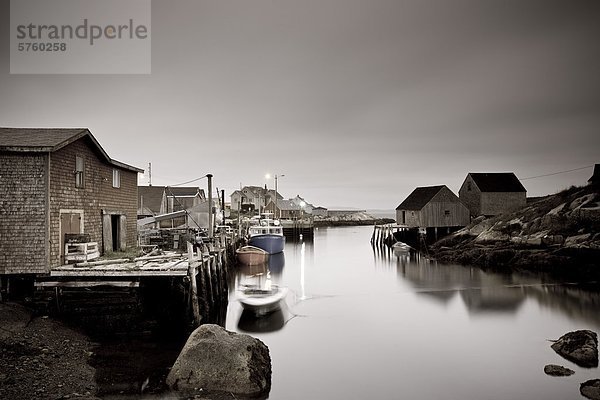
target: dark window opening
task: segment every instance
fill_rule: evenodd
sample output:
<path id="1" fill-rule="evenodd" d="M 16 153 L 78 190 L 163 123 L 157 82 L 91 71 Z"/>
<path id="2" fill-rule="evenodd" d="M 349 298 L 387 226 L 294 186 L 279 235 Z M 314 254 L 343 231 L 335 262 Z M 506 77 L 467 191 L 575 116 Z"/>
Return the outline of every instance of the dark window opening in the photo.
<path id="1" fill-rule="evenodd" d="M 120 249 L 120 216 L 118 215 L 111 215 L 112 245 L 112 251 L 119 251 Z"/>

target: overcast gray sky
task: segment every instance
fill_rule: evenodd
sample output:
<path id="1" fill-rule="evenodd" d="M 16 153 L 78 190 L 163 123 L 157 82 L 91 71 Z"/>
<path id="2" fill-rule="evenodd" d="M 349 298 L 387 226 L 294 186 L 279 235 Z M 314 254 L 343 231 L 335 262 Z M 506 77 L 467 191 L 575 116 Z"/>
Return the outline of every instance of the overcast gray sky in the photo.
<path id="1" fill-rule="evenodd" d="M 456 193 L 468 172 L 514 171 L 520 179 L 584 167 L 600 161 L 600 3 L 596 0 L 496 0 L 407 0 L 176 0 L 152 2 L 152 73 L 148 75 L 9 75 L 9 1 L 1 0 L 2 63 L 0 73 L 0 125 L 19 127 L 88 127 L 112 158 L 146 169 L 152 161 L 153 185 L 175 184 L 213 173 L 215 186 L 229 194 L 241 185 L 274 185 L 264 174 L 280 174 L 279 190 L 285 198 L 299 194 L 315 205 L 394 209 L 416 186 L 445 184 Z M 523 181 L 531 196 L 553 193 L 574 184 L 585 184 L 592 172 L 591 168 Z"/>

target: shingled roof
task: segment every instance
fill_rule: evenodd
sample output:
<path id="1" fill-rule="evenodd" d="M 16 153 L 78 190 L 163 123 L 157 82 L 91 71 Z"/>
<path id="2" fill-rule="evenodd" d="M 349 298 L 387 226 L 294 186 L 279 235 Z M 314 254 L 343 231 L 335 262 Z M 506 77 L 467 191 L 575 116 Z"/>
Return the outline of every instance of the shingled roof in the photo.
<path id="1" fill-rule="evenodd" d="M 469 174 L 481 192 L 526 192 L 526 190 L 514 173 L 510 172 L 503 173 L 469 173 Z"/>
<path id="2" fill-rule="evenodd" d="M 588 181 L 590 183 L 594 184 L 598 184 L 600 181 L 600 164 L 595 164 L 593 174 Z"/>
<path id="3" fill-rule="evenodd" d="M 201 198 L 205 198 L 204 190 L 197 187 L 170 187 L 169 185 L 166 192 L 167 196 L 184 197 L 190 197 L 195 196 L 199 194 Z"/>
<path id="4" fill-rule="evenodd" d="M 143 206 L 145 209 L 149 209 L 154 214 L 158 214 L 160 211 L 164 189 L 164 186 L 138 186 L 138 207 Z"/>
<path id="5" fill-rule="evenodd" d="M 136 172 L 143 172 L 143 170 L 112 159 L 108 155 L 95 138 L 87 128 L 6 128 L 0 128 L 0 151 L 15 152 L 43 152 L 47 153 L 54 152 L 84 137 L 88 137 L 98 152 L 108 163 L 118 167 Z"/>
<path id="6" fill-rule="evenodd" d="M 440 184 L 439 186 L 417 187 L 395 210 L 421 210 L 427 203 L 431 201 L 436 194 L 446 186 Z"/>

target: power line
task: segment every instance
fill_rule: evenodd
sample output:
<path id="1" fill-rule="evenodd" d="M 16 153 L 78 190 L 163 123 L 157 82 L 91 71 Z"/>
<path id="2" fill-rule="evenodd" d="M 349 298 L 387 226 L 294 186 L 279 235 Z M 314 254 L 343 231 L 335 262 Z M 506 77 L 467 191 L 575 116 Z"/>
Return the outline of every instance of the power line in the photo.
<path id="1" fill-rule="evenodd" d="M 521 181 L 526 180 L 556 175 L 585 169 L 594 167 L 594 165 L 588 165 L 590 166 L 586 166 L 569 170 L 546 174 L 535 176 L 520 179 Z"/>
<path id="2" fill-rule="evenodd" d="M 202 179 L 207 177 L 207 175 L 204 175 L 204 176 L 188 181 L 181 183 L 170 185 L 168 185 L 172 187 L 175 186 L 180 186 L 194 182 Z"/>

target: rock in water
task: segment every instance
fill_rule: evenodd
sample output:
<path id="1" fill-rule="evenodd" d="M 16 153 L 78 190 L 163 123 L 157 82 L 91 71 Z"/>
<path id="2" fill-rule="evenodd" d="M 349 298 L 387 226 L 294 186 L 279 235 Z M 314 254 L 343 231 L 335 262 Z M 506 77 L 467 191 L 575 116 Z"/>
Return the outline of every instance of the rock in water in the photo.
<path id="1" fill-rule="evenodd" d="M 562 366 L 551 364 L 544 366 L 544 371 L 547 375 L 556 376 L 569 376 L 574 374 L 575 372 L 572 370 L 568 368 Z"/>
<path id="2" fill-rule="evenodd" d="M 211 391 L 228 392 L 238 395 L 247 396 L 256 396 L 268 393 L 271 385 L 271 361 L 268 347 L 261 341 L 248 335 L 234 333 L 228 331 L 217 325 L 207 324 L 199 327 L 191 334 L 171 370 L 166 381 L 170 388 L 186 394 Z"/>
<path id="3" fill-rule="evenodd" d="M 600 400 L 600 379 L 594 379 L 585 382 L 580 385 L 580 393 L 587 398 L 594 400 Z"/>
<path id="4" fill-rule="evenodd" d="M 588 330 L 577 330 L 579 331 L 570 332 L 564 335 L 550 347 L 558 353 L 558 354 L 580 366 L 589 368 L 598 366 L 598 342 L 597 335 L 595 332 Z"/>

